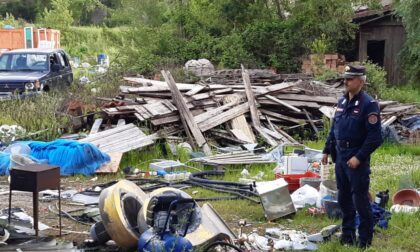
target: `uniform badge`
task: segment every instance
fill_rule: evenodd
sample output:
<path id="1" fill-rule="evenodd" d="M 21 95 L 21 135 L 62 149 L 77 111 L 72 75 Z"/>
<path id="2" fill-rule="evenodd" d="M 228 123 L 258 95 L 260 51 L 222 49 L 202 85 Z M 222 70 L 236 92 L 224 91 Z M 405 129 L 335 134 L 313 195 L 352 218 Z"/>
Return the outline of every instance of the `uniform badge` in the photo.
<path id="1" fill-rule="evenodd" d="M 368 116 L 368 122 L 373 125 L 377 123 L 378 121 L 378 115 L 376 114 L 372 114 Z"/>
<path id="2" fill-rule="evenodd" d="M 343 108 L 337 108 L 336 112 L 337 111 L 338 112 L 342 112 L 343 110 Z"/>
<path id="3" fill-rule="evenodd" d="M 354 115 L 359 115 L 360 111 L 360 109 L 359 108 L 355 108 L 352 113 Z"/>

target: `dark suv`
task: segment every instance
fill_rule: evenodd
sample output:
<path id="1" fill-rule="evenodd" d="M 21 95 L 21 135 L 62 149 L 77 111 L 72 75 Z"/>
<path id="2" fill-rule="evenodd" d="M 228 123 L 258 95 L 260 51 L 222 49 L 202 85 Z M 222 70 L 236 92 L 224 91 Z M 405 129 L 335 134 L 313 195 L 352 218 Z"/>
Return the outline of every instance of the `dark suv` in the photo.
<path id="1" fill-rule="evenodd" d="M 62 85 L 70 85 L 73 81 L 73 75 L 67 54 L 61 49 L 19 49 L 6 52 L 0 55 L 0 99 L 5 96 L 10 97 L 14 94 L 22 96 L 33 94 L 38 92 L 47 91 L 54 87 Z"/>

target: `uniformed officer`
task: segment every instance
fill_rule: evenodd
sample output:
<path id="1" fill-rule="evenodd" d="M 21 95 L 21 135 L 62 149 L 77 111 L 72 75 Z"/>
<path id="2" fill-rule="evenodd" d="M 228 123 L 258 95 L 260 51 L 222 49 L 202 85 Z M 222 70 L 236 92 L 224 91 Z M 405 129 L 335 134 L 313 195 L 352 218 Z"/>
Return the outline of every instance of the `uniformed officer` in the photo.
<path id="1" fill-rule="evenodd" d="M 342 230 L 341 243 L 355 245 L 365 248 L 371 245 L 373 234 L 373 218 L 370 203 L 368 196 L 370 179 L 370 155 L 382 144 L 380 110 L 378 102 L 362 90 L 366 80 L 365 69 L 363 66 L 346 66 L 346 71 L 344 75 L 346 92 L 344 96 L 339 99 L 329 136 L 327 140 L 322 161 L 324 164 L 328 163 L 328 156 L 330 153 L 335 164 L 335 169 L 338 192 L 338 202 L 343 213 Z M 356 242 L 355 225 L 356 210 L 360 216 L 360 224 L 358 228 L 359 240 Z"/>

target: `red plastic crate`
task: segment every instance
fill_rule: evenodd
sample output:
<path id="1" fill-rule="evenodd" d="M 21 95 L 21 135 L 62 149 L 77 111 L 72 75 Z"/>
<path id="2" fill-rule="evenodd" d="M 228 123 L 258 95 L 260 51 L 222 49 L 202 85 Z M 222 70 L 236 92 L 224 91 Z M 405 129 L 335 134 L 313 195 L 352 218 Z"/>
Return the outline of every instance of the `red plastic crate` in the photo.
<path id="1" fill-rule="evenodd" d="M 317 174 L 309 171 L 305 172 L 307 173 L 299 174 L 281 174 L 279 173 L 275 174 L 275 178 L 277 179 L 281 178 L 285 179 L 288 183 L 288 188 L 290 192 L 297 190 L 300 186 L 300 178 L 309 177 L 317 178 L 321 177 Z"/>

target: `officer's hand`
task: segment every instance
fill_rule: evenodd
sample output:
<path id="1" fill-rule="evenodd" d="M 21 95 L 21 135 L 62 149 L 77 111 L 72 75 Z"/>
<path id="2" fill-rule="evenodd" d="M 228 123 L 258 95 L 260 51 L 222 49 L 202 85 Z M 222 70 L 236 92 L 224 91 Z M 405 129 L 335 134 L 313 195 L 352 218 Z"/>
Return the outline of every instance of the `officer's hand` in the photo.
<path id="1" fill-rule="evenodd" d="M 356 168 L 360 165 L 360 162 L 357 157 L 353 156 L 350 160 L 347 161 L 347 165 L 351 168 L 355 169 Z"/>
<path id="2" fill-rule="evenodd" d="M 328 163 L 328 154 L 323 154 L 322 160 L 321 161 L 323 165 L 327 165 Z"/>

